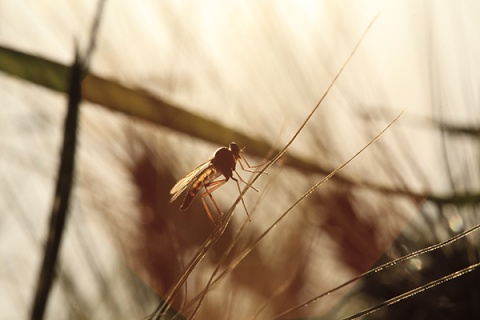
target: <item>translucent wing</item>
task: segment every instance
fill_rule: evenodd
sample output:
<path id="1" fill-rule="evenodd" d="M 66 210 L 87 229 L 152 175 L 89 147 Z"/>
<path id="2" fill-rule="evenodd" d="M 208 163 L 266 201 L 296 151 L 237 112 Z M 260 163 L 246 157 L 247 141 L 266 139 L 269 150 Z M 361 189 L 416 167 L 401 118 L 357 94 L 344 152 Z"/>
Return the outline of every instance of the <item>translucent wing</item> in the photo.
<path id="1" fill-rule="evenodd" d="M 171 202 L 172 202 L 178 198 L 189 186 L 192 183 L 210 166 L 212 165 L 211 160 L 209 160 L 200 165 L 176 183 L 170 191 L 170 195 L 171 193 L 173 195 L 170 201 Z"/>

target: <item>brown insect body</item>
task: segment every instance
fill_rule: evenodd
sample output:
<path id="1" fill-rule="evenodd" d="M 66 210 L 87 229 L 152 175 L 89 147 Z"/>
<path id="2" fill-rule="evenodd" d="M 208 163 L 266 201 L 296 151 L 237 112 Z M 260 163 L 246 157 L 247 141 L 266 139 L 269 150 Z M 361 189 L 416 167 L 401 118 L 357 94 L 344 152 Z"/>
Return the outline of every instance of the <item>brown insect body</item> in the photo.
<path id="1" fill-rule="evenodd" d="M 229 148 L 224 147 L 217 149 L 213 156 L 207 162 L 203 163 L 182 179 L 174 186 L 170 192 L 173 195 L 171 201 L 172 202 L 185 190 L 190 186 L 182 204 L 179 210 L 186 210 L 190 205 L 194 198 L 203 187 L 212 187 L 212 191 L 230 179 L 237 181 L 233 176 L 233 172 L 236 168 L 236 162 L 241 158 L 240 154 L 241 150 L 236 143 L 231 143 Z M 215 181 L 222 174 L 226 179 Z"/>
<path id="2" fill-rule="evenodd" d="M 192 202 L 194 198 L 200 190 L 202 188 L 208 183 L 213 181 L 222 174 L 213 167 L 208 167 L 210 168 L 205 169 L 201 175 L 194 181 L 192 185 L 189 189 L 180 208 L 181 211 L 188 209 Z"/>

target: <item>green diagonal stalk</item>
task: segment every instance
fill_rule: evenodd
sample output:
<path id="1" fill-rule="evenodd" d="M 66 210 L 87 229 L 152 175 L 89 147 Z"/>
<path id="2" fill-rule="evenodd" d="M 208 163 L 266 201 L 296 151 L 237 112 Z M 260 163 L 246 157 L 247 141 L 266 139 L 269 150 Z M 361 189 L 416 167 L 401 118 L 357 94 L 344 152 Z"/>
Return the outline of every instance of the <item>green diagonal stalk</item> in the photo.
<path id="1" fill-rule="evenodd" d="M 218 145 L 225 145 L 225 136 L 242 146 L 246 146 L 246 153 L 264 158 L 269 150 L 275 154 L 277 150 L 271 150 L 271 145 L 266 141 L 246 135 L 217 122 L 188 111 L 162 99 L 143 91 L 125 87 L 117 82 L 101 78 L 92 74 L 84 75 L 82 85 L 83 99 L 100 105 L 110 110 L 123 113 L 212 143 Z M 67 66 L 41 57 L 31 55 L 8 48 L 0 46 L 0 71 L 59 92 L 66 93 L 67 89 L 69 71 Z M 338 173 L 334 178 L 345 183 L 363 186 L 394 195 L 403 195 L 421 199 L 426 196 L 408 191 L 393 189 L 352 178 Z M 284 164 L 305 172 L 312 172 L 327 175 L 333 169 L 324 167 L 317 163 L 289 154 Z M 447 195 L 440 197 L 444 200 L 451 198 L 457 202 L 462 200 L 455 195 Z M 472 194 L 468 196 L 468 200 L 472 200 Z M 479 196 L 473 195 L 474 200 Z"/>

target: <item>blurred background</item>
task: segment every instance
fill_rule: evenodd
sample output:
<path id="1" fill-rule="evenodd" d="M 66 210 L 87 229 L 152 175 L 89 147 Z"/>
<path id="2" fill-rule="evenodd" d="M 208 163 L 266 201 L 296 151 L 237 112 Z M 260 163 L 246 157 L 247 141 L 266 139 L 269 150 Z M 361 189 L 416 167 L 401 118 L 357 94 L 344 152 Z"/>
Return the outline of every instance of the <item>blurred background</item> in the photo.
<path id="1" fill-rule="evenodd" d="M 355 154 L 407 107 L 405 114 L 382 137 L 339 173 L 291 210 L 207 295 L 196 318 L 203 319 L 270 319 L 382 263 L 451 238 L 479 224 L 480 164 L 479 160 L 480 96 L 480 3 L 476 1 L 280 1 L 106 1 L 90 69 L 91 74 L 115 82 L 138 93 L 230 129 L 212 135 L 197 133 L 210 130 L 192 120 L 186 128 L 177 126 L 177 120 L 159 125 L 154 118 L 137 116 L 140 107 L 132 103 L 129 113 L 113 111 L 115 97 L 107 97 L 103 104 L 86 101 L 81 103 L 74 183 L 56 277 L 48 302 L 45 319 L 139 319 L 152 314 L 214 229 L 198 197 L 187 212 L 179 212 L 181 200 L 169 204 L 169 191 L 176 181 L 210 157 L 216 149 L 236 139 L 235 131 L 251 138 L 251 146 L 237 141 L 251 165 L 266 162 L 294 136 L 347 60 L 370 23 L 374 22 L 325 99 L 280 161 L 260 177 L 244 199 L 253 221 L 247 224 L 226 259 L 221 258 L 247 219 L 242 205 L 237 206 L 226 232 L 189 276 L 171 305 L 184 316 L 192 315 L 195 300 L 220 262 L 223 271 L 315 183 Z M 23 319 L 29 316 L 43 254 L 58 171 L 68 96 L 0 69 L 0 319 Z M 427 254 L 416 257 L 363 279 L 282 317 L 341 319 L 479 262 L 479 234 L 472 231 L 467 237 Z M 0 1 L 0 46 L 69 66 L 73 62 L 76 45 L 85 52 L 97 7 L 97 1 Z M 480 275 L 477 270 L 369 315 L 367 319 L 474 319 L 480 317 Z M 217 202 L 225 213 L 239 195 L 235 183 L 229 182 L 213 193 Z M 312 164 L 314 169 L 297 167 L 290 158 L 298 158 Z M 244 180 L 252 175 L 237 168 Z"/>

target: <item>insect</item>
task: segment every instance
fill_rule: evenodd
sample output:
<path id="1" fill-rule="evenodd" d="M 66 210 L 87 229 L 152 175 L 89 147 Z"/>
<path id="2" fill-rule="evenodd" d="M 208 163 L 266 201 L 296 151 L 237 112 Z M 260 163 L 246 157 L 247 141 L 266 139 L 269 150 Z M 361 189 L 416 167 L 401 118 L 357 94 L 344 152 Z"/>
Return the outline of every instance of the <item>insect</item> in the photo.
<path id="1" fill-rule="evenodd" d="M 219 188 L 230 179 L 234 180 L 237 184 L 239 191 L 240 191 L 239 181 L 233 175 L 234 171 L 241 181 L 246 183 L 235 170 L 237 161 L 243 170 L 251 172 L 257 172 L 251 170 L 245 169 L 241 161 L 242 159 L 249 168 L 255 168 L 260 166 L 251 166 L 242 154 L 243 150 L 236 143 L 232 142 L 228 147 L 222 147 L 216 150 L 211 158 L 196 168 L 176 183 L 170 191 L 172 195 L 170 203 L 174 201 L 188 188 L 188 191 L 180 208 L 182 211 L 188 209 L 194 198 L 203 187 L 206 191 L 201 195 L 202 202 L 210 220 L 215 224 L 212 216 L 204 198 L 208 195 L 212 201 L 217 211 L 221 215 L 223 214 L 212 196 L 212 192 Z M 242 200 L 245 210 L 250 221 L 251 220 L 242 198 Z M 224 179 L 215 180 L 223 174 Z M 257 191 L 252 185 L 251 187 L 256 191 Z"/>

